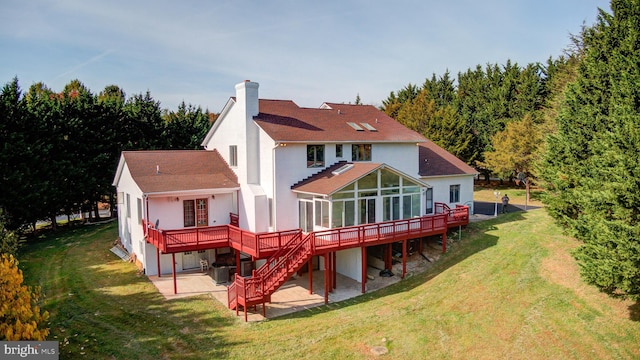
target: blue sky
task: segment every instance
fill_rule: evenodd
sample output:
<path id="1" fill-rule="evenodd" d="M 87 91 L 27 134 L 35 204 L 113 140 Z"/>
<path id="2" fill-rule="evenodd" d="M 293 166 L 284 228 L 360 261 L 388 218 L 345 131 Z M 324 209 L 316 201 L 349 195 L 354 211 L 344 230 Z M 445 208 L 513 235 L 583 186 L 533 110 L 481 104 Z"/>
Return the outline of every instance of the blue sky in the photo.
<path id="1" fill-rule="evenodd" d="M 78 79 L 96 94 L 113 83 L 130 95 L 148 91 L 164 107 L 175 111 L 182 100 L 218 113 L 234 91 L 234 85 L 247 79 L 260 83 L 260 97 L 268 99 L 291 99 L 301 106 L 317 107 L 323 102 L 354 102 L 358 93 L 364 103 L 378 106 L 389 94 L 411 83 L 420 84 L 434 73 L 439 76 L 448 69 L 453 76 L 478 64 L 516 62 L 521 65 L 559 56 L 569 43 L 569 33 L 577 34 L 582 24 L 592 25 L 596 19 L 598 6 L 610 13 L 609 0 L 501 0 L 331 1 L 274 0 L 270 1 L 221 1 L 39 0 L 0 0 L 0 80 L 4 85 L 17 75 L 24 92 L 35 82 L 41 82 L 58 92 L 71 80 Z"/>

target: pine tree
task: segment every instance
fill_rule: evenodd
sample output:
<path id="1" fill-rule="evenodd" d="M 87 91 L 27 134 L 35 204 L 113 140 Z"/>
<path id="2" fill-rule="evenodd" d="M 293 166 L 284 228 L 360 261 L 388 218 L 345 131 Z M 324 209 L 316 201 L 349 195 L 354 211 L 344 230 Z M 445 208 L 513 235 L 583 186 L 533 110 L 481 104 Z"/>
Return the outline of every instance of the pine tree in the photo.
<path id="1" fill-rule="evenodd" d="M 549 195 L 545 200 L 550 213 L 583 243 L 575 252 L 584 279 L 608 294 L 638 300 L 640 295 L 640 105 L 640 41 L 640 0 L 612 0 L 611 5 L 612 15 L 601 9 L 595 26 L 583 29 L 585 52 L 583 61 L 579 65 L 577 80 L 568 87 L 564 104 L 557 119 L 557 133 L 548 138 L 541 177 L 545 180 Z"/>
<path id="2" fill-rule="evenodd" d="M 463 159 L 468 155 L 469 147 L 472 136 L 465 122 L 459 118 L 452 105 L 439 106 L 427 88 L 423 88 L 413 99 L 405 103 L 399 111 L 397 116 L 397 120 L 408 128 L 420 133 L 424 136 L 458 157 Z"/>

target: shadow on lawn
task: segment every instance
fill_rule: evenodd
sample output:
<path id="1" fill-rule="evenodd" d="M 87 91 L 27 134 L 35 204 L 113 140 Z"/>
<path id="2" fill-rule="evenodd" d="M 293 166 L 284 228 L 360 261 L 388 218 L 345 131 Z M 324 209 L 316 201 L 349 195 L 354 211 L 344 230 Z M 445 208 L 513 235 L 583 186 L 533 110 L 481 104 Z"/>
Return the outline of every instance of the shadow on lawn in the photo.
<path id="1" fill-rule="evenodd" d="M 640 301 L 636 301 L 633 305 L 628 306 L 629 312 L 630 320 L 638 322 L 639 320 L 640 322 Z"/>
<path id="2" fill-rule="evenodd" d="M 123 358 L 148 359 L 171 358 L 197 359 L 204 358 L 223 358 L 229 354 L 225 349 L 238 343 L 225 338 L 221 329 L 235 323 L 233 317 L 223 316 L 224 312 L 211 310 L 217 303 L 209 297 L 165 300 L 145 276 L 137 272 L 135 265 L 121 260 L 108 251 L 117 235 L 114 224 L 86 229 L 76 229 L 50 236 L 33 244 L 25 255 L 28 276 L 42 287 L 44 303 L 43 309 L 51 313 L 49 325 L 51 332 L 47 340 L 59 341 L 61 358 L 85 357 L 90 358 Z"/>
<path id="3" fill-rule="evenodd" d="M 312 308 L 306 310 L 268 319 L 272 321 L 305 318 L 329 311 L 346 308 L 390 295 L 406 292 L 426 283 L 440 274 L 471 256 L 496 245 L 500 238 L 486 233 L 500 224 L 523 220 L 523 212 L 515 212 L 486 221 L 473 223 L 462 229 L 462 240 L 458 242 L 457 229 L 450 230 L 447 236 L 448 240 L 448 252 L 425 271 L 378 290 L 372 291 L 353 298 Z"/>

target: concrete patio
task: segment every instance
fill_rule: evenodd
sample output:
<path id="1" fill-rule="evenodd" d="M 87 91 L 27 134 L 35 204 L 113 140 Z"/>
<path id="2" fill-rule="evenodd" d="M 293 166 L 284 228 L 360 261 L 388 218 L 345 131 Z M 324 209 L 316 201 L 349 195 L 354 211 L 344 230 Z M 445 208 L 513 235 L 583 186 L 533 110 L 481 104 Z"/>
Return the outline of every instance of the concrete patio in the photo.
<path id="1" fill-rule="evenodd" d="M 277 291 L 272 296 L 272 302 L 266 304 L 266 318 L 272 318 L 319 306 L 324 305 L 324 272 L 316 269 L 313 273 L 313 293 L 309 293 L 308 273 L 291 278 Z M 227 283 L 217 285 L 208 272 L 192 271 L 177 274 L 177 294 L 173 294 L 173 279 L 171 275 L 165 275 L 160 278 L 156 276 L 149 277 L 160 293 L 168 300 L 203 294 L 208 294 L 227 307 Z M 361 295 L 361 283 L 337 273 L 337 284 L 336 289 L 329 293 L 329 303 L 334 303 Z M 366 288 L 367 293 L 377 290 L 400 281 L 402 272 L 402 264 L 398 263 L 393 266 L 392 272 L 396 275 L 392 277 L 379 277 L 380 270 L 372 267 L 367 268 L 368 278 Z M 432 264 L 416 253 L 407 258 L 407 277 L 423 272 Z M 494 204 L 490 203 L 475 202 L 475 214 L 470 216 L 470 222 L 482 221 L 493 218 Z M 423 253 L 435 262 L 441 254 L 441 246 L 435 243 L 424 242 Z M 248 321 L 259 321 L 263 320 L 261 305 L 255 310 L 249 309 Z M 511 211 L 522 211 L 521 206 L 513 206 Z M 235 309 L 229 311 L 235 315 Z M 243 317 L 242 312 L 238 314 Z"/>
<path id="2" fill-rule="evenodd" d="M 309 282 L 308 273 L 292 277 L 273 294 L 271 303 L 266 303 L 266 318 L 273 318 L 319 306 L 324 305 L 324 271 L 317 270 L 313 272 L 313 292 L 309 294 Z M 209 272 L 196 271 L 184 272 L 176 274 L 177 284 L 177 295 L 173 290 L 173 279 L 172 275 L 152 276 L 148 277 L 163 296 L 168 300 L 198 295 L 208 294 L 227 307 L 227 287 L 230 283 L 216 284 Z M 329 293 L 329 303 L 334 303 L 361 295 L 362 284 L 352 279 L 337 273 L 336 289 Z M 368 278 L 366 288 L 367 293 L 374 291 L 400 281 L 402 272 L 402 263 L 396 263 L 392 271 L 395 275 L 391 277 L 381 277 L 379 268 L 367 267 Z M 416 253 L 407 258 L 407 277 L 424 271 L 431 263 Z M 429 245 L 425 244 L 423 252 L 435 261 L 439 257 L 438 252 L 442 250 L 437 244 Z M 249 308 L 248 321 L 263 321 L 261 304 L 256 310 Z M 238 316 L 243 317 L 242 309 Z M 235 315 L 235 309 L 229 311 Z"/>

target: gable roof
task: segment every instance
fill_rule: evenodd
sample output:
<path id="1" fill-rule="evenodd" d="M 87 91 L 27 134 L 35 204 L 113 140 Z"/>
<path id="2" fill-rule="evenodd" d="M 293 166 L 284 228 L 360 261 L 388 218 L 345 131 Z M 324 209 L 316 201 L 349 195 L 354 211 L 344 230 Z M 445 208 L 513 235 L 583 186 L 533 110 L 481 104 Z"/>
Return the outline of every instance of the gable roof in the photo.
<path id="1" fill-rule="evenodd" d="M 126 151 L 122 152 L 119 168 L 114 181 L 114 186 L 118 182 L 122 167 L 126 164 L 134 180 L 143 193 L 153 193 L 174 192 L 196 190 L 231 189 L 239 188 L 237 177 L 222 157 L 217 150 L 166 150 L 164 151 Z"/>
<path id="2" fill-rule="evenodd" d="M 293 185 L 291 188 L 294 192 L 305 193 L 317 195 L 331 195 L 348 185 L 381 168 L 389 170 L 396 173 L 401 176 L 411 179 L 425 186 L 430 186 L 420 180 L 407 175 L 383 163 L 357 162 L 353 163 L 351 162 L 341 161 Z M 349 166 L 348 170 L 340 172 L 340 169 L 344 166 Z"/>
<path id="3" fill-rule="evenodd" d="M 354 105 L 326 103 L 319 108 L 303 108 L 289 100 L 268 100 L 260 99 L 259 104 L 259 113 L 253 120 L 276 142 L 358 142 L 377 143 L 381 142 L 398 143 L 414 143 L 427 141 L 424 137 L 416 132 L 407 128 L 372 105 Z M 348 123 L 354 123 L 362 130 L 358 130 Z"/>
<path id="4" fill-rule="evenodd" d="M 423 143 L 419 144 L 419 175 L 424 177 L 435 176 L 468 175 L 475 175 L 479 172 L 455 156 L 431 141 L 428 141 Z"/>

